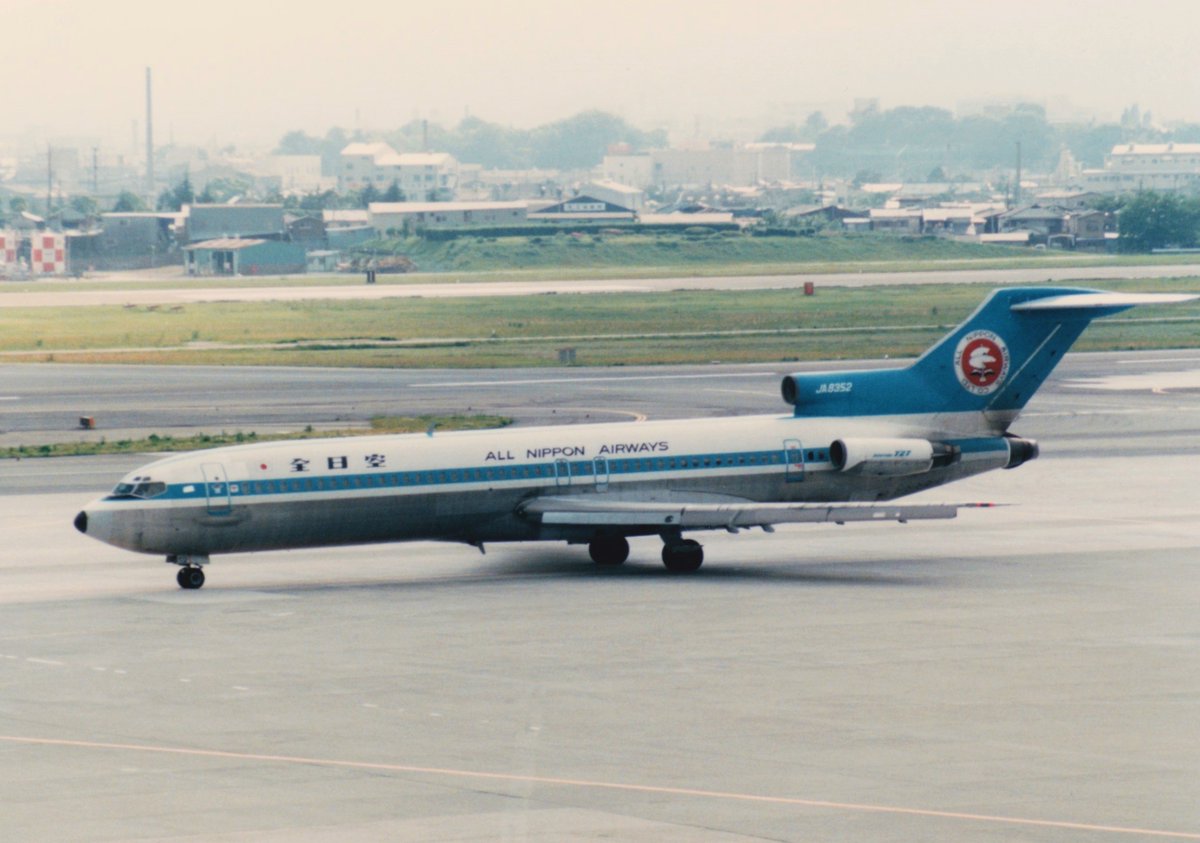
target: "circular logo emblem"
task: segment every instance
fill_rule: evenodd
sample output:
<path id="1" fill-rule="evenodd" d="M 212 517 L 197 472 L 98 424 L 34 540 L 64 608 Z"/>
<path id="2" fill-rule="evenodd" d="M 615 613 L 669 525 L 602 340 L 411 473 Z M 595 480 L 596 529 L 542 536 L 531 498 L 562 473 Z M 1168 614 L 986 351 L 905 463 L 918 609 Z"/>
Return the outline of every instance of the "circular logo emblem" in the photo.
<path id="1" fill-rule="evenodd" d="M 1004 381 L 1008 373 L 1009 355 L 1005 342 L 995 333 L 985 330 L 977 330 L 969 333 L 960 340 L 955 351 L 955 373 L 963 388 L 974 395 L 987 395 L 996 391 Z"/>

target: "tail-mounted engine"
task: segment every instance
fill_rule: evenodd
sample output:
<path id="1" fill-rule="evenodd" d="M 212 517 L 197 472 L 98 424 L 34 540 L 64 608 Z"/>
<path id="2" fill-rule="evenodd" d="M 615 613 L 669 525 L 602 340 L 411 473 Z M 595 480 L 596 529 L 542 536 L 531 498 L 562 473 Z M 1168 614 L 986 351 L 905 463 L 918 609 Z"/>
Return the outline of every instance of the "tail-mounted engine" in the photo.
<path id="1" fill-rule="evenodd" d="M 936 467 L 943 467 L 952 464 L 959 456 L 959 449 L 952 445 L 920 439 L 863 438 L 835 440 L 830 447 L 830 459 L 833 466 L 838 472 L 877 476 L 905 476 L 925 473 Z"/>
<path id="2" fill-rule="evenodd" d="M 1015 468 L 1038 457 L 1039 453 L 1038 442 L 1013 436 L 1005 436 L 1009 449 L 1009 459 L 1003 468 L 1008 469 Z"/>

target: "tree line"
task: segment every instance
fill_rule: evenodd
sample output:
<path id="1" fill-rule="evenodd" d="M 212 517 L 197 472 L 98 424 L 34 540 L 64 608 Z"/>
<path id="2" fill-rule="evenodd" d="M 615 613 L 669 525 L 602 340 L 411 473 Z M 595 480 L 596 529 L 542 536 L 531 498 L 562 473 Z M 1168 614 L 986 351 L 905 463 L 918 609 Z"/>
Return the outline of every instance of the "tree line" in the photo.
<path id="1" fill-rule="evenodd" d="M 924 180 L 930 172 L 940 171 L 952 179 L 973 180 L 973 176 L 999 170 L 1013 171 L 1016 163 L 1018 142 L 1023 166 L 1027 172 L 1051 172 L 1057 167 L 1062 150 L 1067 149 L 1082 167 L 1102 168 L 1105 155 L 1120 143 L 1200 142 L 1200 124 L 1179 124 L 1167 130 L 1154 125 L 1151 115 L 1133 106 L 1126 108 L 1119 123 L 1050 123 L 1042 106 L 1029 103 L 960 117 L 942 108 L 905 106 L 884 110 L 870 104 L 851 113 L 846 124 L 830 125 L 821 112 L 814 112 L 803 122 L 774 127 L 762 135 L 761 140 L 815 143 L 811 163 L 816 173 L 847 178 L 864 171 L 876 173 L 884 180 Z"/>
<path id="2" fill-rule="evenodd" d="M 816 175 L 849 178 L 866 171 L 885 179 L 924 180 L 932 172 L 944 173 L 947 180 L 973 180 L 977 175 L 1015 168 L 1017 143 L 1021 144 L 1022 163 L 1028 172 L 1053 171 L 1064 148 L 1084 167 L 1101 168 L 1105 155 L 1120 143 L 1200 142 L 1200 124 L 1179 124 L 1167 129 L 1156 126 L 1150 114 L 1130 105 L 1118 122 L 1051 123 L 1041 105 L 1026 103 L 958 117 L 948 110 L 929 106 L 904 106 L 884 110 L 869 104 L 850 113 L 845 123 L 831 124 L 821 112 L 812 112 L 803 122 L 778 125 L 759 135 L 759 141 L 815 143 L 809 163 Z M 521 129 L 469 116 L 450 128 L 434 122 L 415 120 L 393 130 L 374 135 L 333 127 L 322 137 L 294 130 L 281 137 L 276 153 L 321 155 L 324 174 L 337 174 L 340 151 L 352 141 L 382 139 L 399 152 L 446 151 L 461 160 L 496 169 L 588 169 L 600 163 L 607 150 L 618 144 L 637 152 L 669 146 L 665 130 L 642 131 L 614 114 L 593 110 L 530 129 Z"/>
<path id="3" fill-rule="evenodd" d="M 348 143 L 381 138 L 399 152 L 437 151 L 451 153 L 457 160 L 479 164 L 490 169 L 586 169 L 599 164 L 608 149 L 615 144 L 624 144 L 635 151 L 667 146 L 665 130 L 644 131 L 609 113 L 594 110 L 530 129 L 521 129 L 486 121 L 476 117 L 466 117 L 455 126 L 448 128 L 436 123 L 416 120 L 378 136 L 369 136 L 362 132 L 350 132 L 340 127 L 330 128 L 322 138 L 299 131 L 291 131 L 281 137 L 276 154 L 321 155 L 323 172 L 327 175 L 337 174 L 340 153 Z"/>

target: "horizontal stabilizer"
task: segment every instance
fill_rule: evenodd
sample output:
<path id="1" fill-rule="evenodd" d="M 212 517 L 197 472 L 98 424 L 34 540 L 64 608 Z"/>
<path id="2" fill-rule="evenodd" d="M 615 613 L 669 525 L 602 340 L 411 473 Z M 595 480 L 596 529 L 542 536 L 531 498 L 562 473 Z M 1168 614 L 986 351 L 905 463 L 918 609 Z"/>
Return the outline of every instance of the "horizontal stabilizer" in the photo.
<path id="1" fill-rule="evenodd" d="M 947 519 L 956 517 L 958 508 L 992 507 L 996 504 L 981 503 L 884 505 L 843 503 L 742 503 L 693 504 L 617 501 L 606 501 L 593 498 L 544 498 L 531 501 L 520 509 L 523 515 L 540 517 L 542 524 L 607 527 L 644 528 L 716 529 L 736 530 L 741 528 L 762 527 L 782 523 L 829 523 Z"/>
<path id="2" fill-rule="evenodd" d="M 1084 293 L 1045 297 L 1013 304 L 1011 309 L 1018 312 L 1092 309 L 1127 308 L 1133 306 L 1182 303 L 1200 298 L 1197 294 L 1088 292 Z"/>

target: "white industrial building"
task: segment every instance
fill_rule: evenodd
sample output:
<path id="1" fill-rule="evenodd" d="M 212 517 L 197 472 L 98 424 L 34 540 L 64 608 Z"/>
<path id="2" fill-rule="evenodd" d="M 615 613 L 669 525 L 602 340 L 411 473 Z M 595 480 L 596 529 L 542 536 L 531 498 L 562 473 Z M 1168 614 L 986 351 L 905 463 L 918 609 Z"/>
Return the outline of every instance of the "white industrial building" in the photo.
<path id="1" fill-rule="evenodd" d="M 333 184 L 329 180 L 323 179 L 321 172 L 321 157 L 317 155 L 270 155 L 261 160 L 256 168 L 256 172 L 260 176 L 277 182 L 278 189 L 284 194 L 299 193 L 310 193 L 332 188 Z"/>
<path id="2" fill-rule="evenodd" d="M 459 180 L 459 162 L 449 153 L 398 153 L 385 143 L 380 142 L 366 143 L 360 142 L 351 144 L 342 150 L 338 184 L 339 191 L 360 190 L 370 185 L 382 193 L 394 183 L 398 185 L 406 200 L 418 202 L 454 196 Z"/>
<path id="3" fill-rule="evenodd" d="M 432 228 L 447 228 L 471 226 L 508 226 L 525 224 L 527 220 L 527 204 L 523 201 L 506 202 L 421 202 L 373 203 L 369 205 L 370 225 L 383 236 L 391 232 L 401 232 Z"/>
<path id="4" fill-rule="evenodd" d="M 1165 143 L 1161 144 L 1119 144 L 1105 157 L 1104 168 L 1083 170 L 1079 181 L 1085 190 L 1101 193 L 1118 193 L 1151 190 L 1162 192 L 1200 192 L 1200 143 Z"/>

